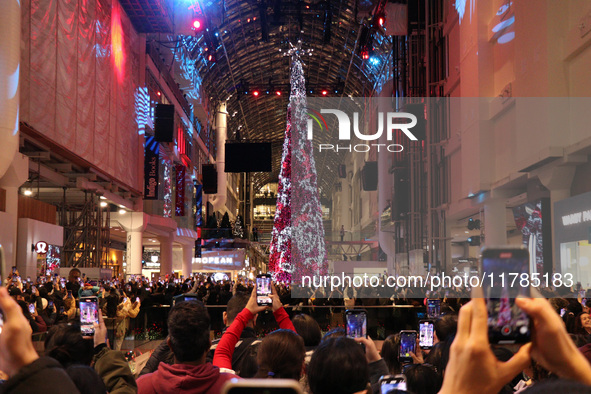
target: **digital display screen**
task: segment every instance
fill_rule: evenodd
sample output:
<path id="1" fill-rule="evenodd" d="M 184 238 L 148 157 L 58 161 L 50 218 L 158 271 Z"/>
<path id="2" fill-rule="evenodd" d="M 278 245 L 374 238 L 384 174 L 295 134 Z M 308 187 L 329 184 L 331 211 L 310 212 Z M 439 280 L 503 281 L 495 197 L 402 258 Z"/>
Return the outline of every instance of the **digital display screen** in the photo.
<path id="1" fill-rule="evenodd" d="M 90 301 L 84 301 L 80 300 L 80 316 L 81 330 L 83 335 L 94 335 L 94 323 L 98 323 L 98 307 L 96 302 Z"/>
<path id="2" fill-rule="evenodd" d="M 432 322 L 420 322 L 419 339 L 419 346 L 421 347 L 428 348 L 433 346 L 434 336 L 434 326 Z"/>
<path id="3" fill-rule="evenodd" d="M 437 299 L 430 299 L 428 300 L 427 301 L 427 317 L 430 318 L 435 318 L 439 317 L 440 313 L 441 300 Z"/>
<path id="4" fill-rule="evenodd" d="M 416 353 L 416 332 L 402 332 L 400 342 L 400 358 L 411 358 L 411 352 Z"/>
<path id="5" fill-rule="evenodd" d="M 530 336 L 530 320 L 526 313 L 515 304 L 515 298 L 519 296 L 530 297 L 529 287 L 522 286 L 519 280 L 512 281 L 513 277 L 521 278 L 521 274 L 529 274 L 529 256 L 526 250 L 507 251 L 491 250 L 483 252 L 482 269 L 486 278 L 483 283 L 484 295 L 487 301 L 489 337 L 493 343 L 520 343 L 528 341 Z"/>
<path id="6" fill-rule="evenodd" d="M 357 312 L 359 313 L 351 312 L 346 312 L 346 332 L 348 337 L 355 338 L 366 337 L 367 331 L 367 316 L 365 312 Z"/>
<path id="7" fill-rule="evenodd" d="M 260 305 L 271 305 L 273 300 L 269 297 L 271 294 L 271 276 L 262 276 L 256 278 L 257 286 L 257 303 Z"/>

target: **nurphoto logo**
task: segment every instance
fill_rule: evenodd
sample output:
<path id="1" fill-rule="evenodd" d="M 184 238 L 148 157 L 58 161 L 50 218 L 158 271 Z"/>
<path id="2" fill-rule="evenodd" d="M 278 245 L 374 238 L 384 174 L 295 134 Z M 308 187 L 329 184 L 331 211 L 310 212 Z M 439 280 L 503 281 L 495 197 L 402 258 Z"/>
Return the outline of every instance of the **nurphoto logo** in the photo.
<path id="1" fill-rule="evenodd" d="M 307 139 L 312 141 L 314 134 L 314 122 L 318 125 L 321 131 L 328 130 L 327 122 L 321 114 L 330 114 L 335 116 L 338 123 L 338 135 L 339 141 L 351 141 L 352 137 L 351 129 L 355 138 L 364 141 L 376 141 L 380 139 L 385 131 L 387 141 L 393 141 L 394 130 L 399 130 L 407 136 L 411 141 L 416 141 L 419 139 L 410 131 L 417 123 L 417 118 L 414 114 L 405 112 L 378 112 L 377 117 L 377 131 L 373 134 L 366 134 L 360 131 L 359 120 L 360 117 L 359 112 L 353 112 L 353 122 L 347 113 L 341 110 L 335 109 L 320 109 L 320 113 L 316 111 L 309 110 L 314 113 L 308 113 L 309 117 L 307 124 Z M 346 145 L 320 143 L 318 146 L 320 152 L 325 151 L 330 151 L 337 152 L 341 151 L 356 152 L 368 152 L 374 147 L 379 153 L 380 149 L 385 149 L 389 152 L 401 152 L 405 148 L 400 144 L 386 144 L 382 143 Z"/>

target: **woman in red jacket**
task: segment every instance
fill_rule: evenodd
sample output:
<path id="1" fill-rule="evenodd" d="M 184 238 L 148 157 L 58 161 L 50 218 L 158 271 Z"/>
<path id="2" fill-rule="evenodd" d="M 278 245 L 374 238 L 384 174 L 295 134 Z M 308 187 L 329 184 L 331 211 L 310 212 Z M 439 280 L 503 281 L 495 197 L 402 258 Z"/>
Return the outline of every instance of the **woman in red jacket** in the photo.
<path id="1" fill-rule="evenodd" d="M 268 334 L 262 341 L 258 350 L 257 359 L 259 370 L 255 378 L 283 378 L 299 380 L 303 372 L 304 367 L 305 349 L 303 339 L 297 334 L 293 325 L 278 296 L 274 285 L 272 285 L 272 311 L 280 329 Z M 222 372 L 233 372 L 231 369 L 233 352 L 243 330 L 249 321 L 254 318 L 256 314 L 270 307 L 256 305 L 256 286 L 245 308 L 237 315 L 232 324 L 223 335 L 215 351 L 213 364 L 219 367 Z"/>

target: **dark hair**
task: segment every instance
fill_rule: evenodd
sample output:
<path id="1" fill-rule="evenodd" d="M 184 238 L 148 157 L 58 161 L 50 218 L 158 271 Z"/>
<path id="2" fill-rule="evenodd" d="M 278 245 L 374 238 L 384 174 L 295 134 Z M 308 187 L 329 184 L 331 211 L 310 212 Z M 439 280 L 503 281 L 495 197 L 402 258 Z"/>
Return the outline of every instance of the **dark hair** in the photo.
<path id="1" fill-rule="evenodd" d="M 27 320 L 31 320 L 32 318 L 32 316 L 28 308 L 28 303 L 24 301 L 20 300 L 17 301 L 17 302 L 19 306 L 20 306 L 23 313 L 23 314 Z"/>
<path id="2" fill-rule="evenodd" d="M 305 349 L 303 339 L 297 334 L 290 330 L 283 329 L 279 329 L 267 335 L 261 342 L 258 349 L 257 360 L 259 369 L 255 377 L 260 378 L 264 378 L 271 377 L 275 378 L 300 380 L 302 369 L 305 357 Z"/>
<path id="3" fill-rule="evenodd" d="M 455 314 L 450 314 L 442 317 L 438 319 L 434 322 L 434 329 L 436 334 L 439 341 L 445 341 L 456 334 L 457 330 L 458 316 Z"/>
<path id="4" fill-rule="evenodd" d="M 228 326 L 236 317 L 246 306 L 250 297 L 251 296 L 244 293 L 237 293 L 228 301 L 226 311 L 227 314 Z"/>
<path id="5" fill-rule="evenodd" d="M 408 391 L 413 393 L 430 394 L 434 394 L 438 393 L 442 385 L 442 377 L 435 371 L 434 367 L 420 364 L 413 364 L 405 370 L 405 373 Z"/>
<path id="6" fill-rule="evenodd" d="M 72 273 L 77 272 L 81 275 L 81 273 L 80 269 L 76 268 L 72 268 L 69 272 L 68 276 L 69 274 L 69 277 Z"/>
<path id="7" fill-rule="evenodd" d="M 74 364 L 90 365 L 93 355 L 94 344 L 92 340 L 83 338 L 80 330 L 80 326 L 76 323 L 72 324 L 64 323 L 50 327 L 45 340 L 45 355 L 53 358 L 65 367 Z"/>
<path id="8" fill-rule="evenodd" d="M 325 340 L 317 347 L 312 356 L 308 368 L 308 381 L 312 394 L 321 394 L 330 393 L 341 394 L 358 392 L 366 389 L 369 381 L 369 377 L 368 366 L 364 352 L 361 346 L 351 338 L 345 337 L 338 337 Z"/>
<path id="9" fill-rule="evenodd" d="M 510 349 L 503 347 L 491 347 L 492 352 L 499 361 L 506 362 L 512 358 L 514 354 Z M 515 377 L 500 390 L 499 394 L 509 393 L 514 393 L 513 387 L 515 387 L 523 377 L 522 372 L 518 372 Z"/>
<path id="10" fill-rule="evenodd" d="M 313 347 L 318 345 L 322 339 L 322 335 L 320 327 L 314 318 L 306 314 L 298 314 L 292 318 L 292 322 L 295 328 L 297 333 L 303 338 L 305 346 L 309 346 Z"/>
<path id="11" fill-rule="evenodd" d="M 401 364 L 398 357 L 400 348 L 400 334 L 392 334 L 384 340 L 380 354 L 386 363 L 388 367 L 390 374 L 395 375 L 401 373 Z"/>
<path id="12" fill-rule="evenodd" d="M 67 367 L 66 372 L 75 385 L 81 393 L 96 394 L 104 394 L 108 393 L 107 389 L 102 379 L 94 369 L 86 365 L 72 365 Z"/>
<path id="13" fill-rule="evenodd" d="M 117 309 L 119 302 L 119 298 L 117 295 L 115 288 L 112 288 L 110 292 L 109 296 L 106 297 L 106 307 L 107 317 L 110 318 L 115 318 L 117 315 Z"/>
<path id="14" fill-rule="evenodd" d="M 329 331 L 323 336 L 321 341 L 324 341 L 333 338 L 343 337 L 346 336 L 346 330 L 342 327 L 336 327 Z"/>
<path id="15" fill-rule="evenodd" d="M 582 324 L 581 317 L 585 314 L 589 316 L 589 313 L 583 312 L 578 314 L 577 313 L 574 323 L 574 332 L 572 333 L 579 335 L 589 335 L 585 328 Z"/>
<path id="16" fill-rule="evenodd" d="M 442 376 L 447 366 L 449 360 L 450 350 L 451 345 L 453 342 L 453 337 L 445 341 L 439 342 L 433 346 L 431 350 L 424 361 L 434 366 L 437 372 Z"/>
<path id="17" fill-rule="evenodd" d="M 184 362 L 195 361 L 201 358 L 210 348 L 210 318 L 206 308 L 200 301 L 194 300 L 177 303 L 171 310 L 168 317 L 168 326 L 170 347 L 176 359 L 180 362 Z"/>

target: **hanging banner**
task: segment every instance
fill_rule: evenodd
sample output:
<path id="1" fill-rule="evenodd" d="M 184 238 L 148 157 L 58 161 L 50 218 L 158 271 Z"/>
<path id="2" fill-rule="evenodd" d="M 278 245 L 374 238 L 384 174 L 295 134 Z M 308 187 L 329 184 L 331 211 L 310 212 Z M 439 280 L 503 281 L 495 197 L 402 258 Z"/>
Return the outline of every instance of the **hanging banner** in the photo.
<path id="1" fill-rule="evenodd" d="M 186 170 L 185 166 L 181 165 L 175 165 L 176 181 L 175 206 L 175 216 L 185 216 L 185 178 Z"/>
<path id="2" fill-rule="evenodd" d="M 200 228 L 203 224 L 202 215 L 202 192 L 203 186 L 199 184 L 196 184 L 195 187 L 195 226 Z"/>
<path id="3" fill-rule="evenodd" d="M 144 200 L 158 200 L 159 169 L 159 143 L 155 141 L 154 136 L 146 136 L 145 147 L 145 154 L 144 171 L 145 177 Z"/>

